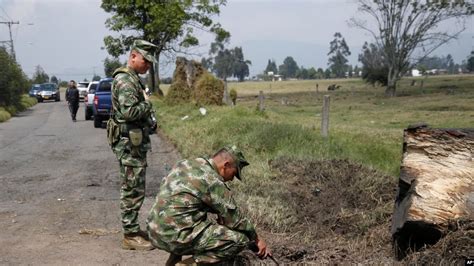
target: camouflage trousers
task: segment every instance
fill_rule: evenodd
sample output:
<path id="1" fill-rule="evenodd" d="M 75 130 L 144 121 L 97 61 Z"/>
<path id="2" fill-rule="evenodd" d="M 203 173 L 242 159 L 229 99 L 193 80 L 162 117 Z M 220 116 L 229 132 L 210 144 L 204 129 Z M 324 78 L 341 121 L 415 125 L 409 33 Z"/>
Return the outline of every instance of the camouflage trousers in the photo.
<path id="1" fill-rule="evenodd" d="M 195 239 L 191 254 L 193 255 L 193 259 L 198 263 L 211 263 L 224 262 L 230 260 L 232 261 L 235 256 L 247 247 L 250 239 L 244 234 L 230 229 L 224 226 L 216 224 L 212 224 Z"/>
<path id="2" fill-rule="evenodd" d="M 132 166 L 124 165 L 120 162 L 120 175 L 121 181 L 120 200 L 121 218 L 124 234 L 136 233 L 140 230 L 140 226 L 138 222 L 138 217 L 139 211 L 143 203 L 145 195 L 146 167 Z"/>

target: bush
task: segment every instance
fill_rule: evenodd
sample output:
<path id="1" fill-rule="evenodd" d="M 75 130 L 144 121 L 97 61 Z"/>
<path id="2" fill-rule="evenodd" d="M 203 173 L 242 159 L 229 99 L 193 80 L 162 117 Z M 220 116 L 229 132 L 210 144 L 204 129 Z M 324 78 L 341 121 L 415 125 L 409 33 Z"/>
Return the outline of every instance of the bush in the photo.
<path id="1" fill-rule="evenodd" d="M 224 92 L 224 83 L 209 73 L 205 73 L 196 81 L 196 87 L 194 91 L 194 99 L 198 105 L 222 105 L 222 100 Z"/>
<path id="2" fill-rule="evenodd" d="M 11 57 L 6 51 L 5 48 L 0 48 L 0 73 L 2 73 L 0 76 L 0 106 L 9 106 L 13 105 L 19 107 L 21 95 L 26 92 L 29 87 L 29 83 L 27 78 L 20 67 Z"/>
<path id="3" fill-rule="evenodd" d="M 11 116 L 9 112 L 7 111 L 2 107 L 0 107 L 0 122 L 3 122 L 11 118 Z"/>
<path id="4" fill-rule="evenodd" d="M 235 89 L 231 89 L 229 93 L 230 95 L 231 100 L 234 106 L 236 105 L 237 95 L 237 91 Z"/>

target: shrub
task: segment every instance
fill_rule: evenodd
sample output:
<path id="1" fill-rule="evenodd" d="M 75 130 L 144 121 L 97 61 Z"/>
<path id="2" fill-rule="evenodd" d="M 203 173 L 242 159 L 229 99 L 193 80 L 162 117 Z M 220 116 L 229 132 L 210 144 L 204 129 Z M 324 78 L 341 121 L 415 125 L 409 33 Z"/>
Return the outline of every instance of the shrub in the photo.
<path id="1" fill-rule="evenodd" d="M 235 89 L 231 89 L 229 93 L 230 95 L 231 100 L 234 106 L 236 105 L 237 95 L 237 91 Z"/>
<path id="2" fill-rule="evenodd" d="M 224 83 L 209 73 L 205 73 L 196 81 L 196 87 L 194 91 L 194 99 L 198 105 L 222 105 L 222 100 L 224 92 Z"/>
<path id="3" fill-rule="evenodd" d="M 3 122 L 11 118 L 11 117 L 10 113 L 6 111 L 3 107 L 0 107 L 0 122 Z"/>

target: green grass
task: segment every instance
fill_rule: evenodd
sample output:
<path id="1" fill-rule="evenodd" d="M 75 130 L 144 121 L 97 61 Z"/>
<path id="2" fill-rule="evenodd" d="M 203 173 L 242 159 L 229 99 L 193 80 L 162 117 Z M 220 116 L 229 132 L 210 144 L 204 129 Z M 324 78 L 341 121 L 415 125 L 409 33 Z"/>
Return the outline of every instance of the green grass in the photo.
<path id="1" fill-rule="evenodd" d="M 233 182 L 237 190 L 246 192 L 238 198 L 251 207 L 249 213 L 255 221 L 261 221 L 267 223 L 281 223 L 280 230 L 291 223 L 291 217 L 286 217 L 283 213 L 291 213 L 290 205 L 281 201 L 280 195 L 283 188 L 273 179 L 274 175 L 267 162 L 280 158 L 311 160 L 334 159 L 348 159 L 390 175 L 394 180 L 398 176 L 402 155 L 403 131 L 410 123 L 425 122 L 434 127 L 466 128 L 474 126 L 474 108 L 472 102 L 474 98 L 474 75 L 417 78 L 417 86 L 410 86 L 412 78 L 402 79 L 397 89 L 398 97 L 388 98 L 384 96 L 383 88 L 370 86 L 357 79 L 310 81 L 261 82 L 229 83 L 229 89 L 235 89 L 238 94 L 237 107 L 217 106 L 208 106 L 208 115 L 202 116 L 195 105 L 168 106 L 158 99 L 155 103 L 161 126 L 166 134 L 175 144 L 184 157 L 189 158 L 212 153 L 223 145 L 229 143 L 235 144 L 241 147 L 251 164 L 244 172 L 246 177 L 244 182 Z M 321 113 L 323 95 L 331 95 L 330 118 L 330 136 L 326 140 L 320 136 Z M 266 96 L 264 113 L 257 111 L 258 100 L 257 95 L 261 89 Z M 327 86 L 335 83 L 341 85 L 341 89 L 334 91 L 326 91 Z M 423 87 L 418 86 L 423 78 Z M 316 94 L 316 82 L 319 87 Z M 185 115 L 188 119 L 182 120 Z"/>
<path id="2" fill-rule="evenodd" d="M 6 121 L 11 118 L 11 116 L 15 115 L 17 113 L 25 110 L 37 104 L 37 100 L 36 98 L 30 97 L 26 94 L 25 94 L 21 96 L 21 98 L 19 104 L 15 106 L 12 106 L 0 107 L 0 122 L 2 122 Z"/>

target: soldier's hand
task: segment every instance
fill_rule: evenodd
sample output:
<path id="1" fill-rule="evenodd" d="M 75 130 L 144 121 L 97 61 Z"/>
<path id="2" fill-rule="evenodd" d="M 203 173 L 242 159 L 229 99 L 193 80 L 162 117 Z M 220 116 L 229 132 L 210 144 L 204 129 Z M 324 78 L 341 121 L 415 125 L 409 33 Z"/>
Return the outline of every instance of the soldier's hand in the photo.
<path id="1" fill-rule="evenodd" d="M 144 89 L 143 91 L 143 95 L 146 101 L 147 100 L 148 102 L 149 98 L 149 97 L 146 93 Z"/>
<path id="2" fill-rule="evenodd" d="M 267 245 L 263 239 L 258 238 L 256 242 L 258 249 L 257 255 L 260 259 L 264 259 L 268 257 L 268 256 L 272 256 L 271 252 Z"/>

